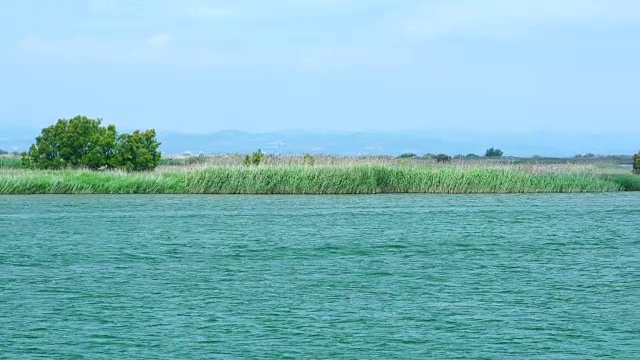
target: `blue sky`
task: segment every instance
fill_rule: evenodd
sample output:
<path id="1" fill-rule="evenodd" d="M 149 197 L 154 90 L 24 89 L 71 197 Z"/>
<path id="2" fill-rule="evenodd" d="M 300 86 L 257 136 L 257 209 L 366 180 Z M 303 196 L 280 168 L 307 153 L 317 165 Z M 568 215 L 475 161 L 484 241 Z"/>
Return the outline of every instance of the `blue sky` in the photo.
<path id="1" fill-rule="evenodd" d="M 639 130 L 640 108 L 640 1 L 636 0 L 188 0 L 82 0 L 52 1 L 20 0 L 0 4 L 0 75 L 4 86 L 0 87 L 0 125 L 40 127 L 77 114 L 99 117 L 122 128 L 155 128 L 162 131 L 209 132 L 228 129 L 258 132 L 291 129 L 334 131 L 375 130 L 394 131 L 447 129 L 477 131 L 629 132 Z"/>

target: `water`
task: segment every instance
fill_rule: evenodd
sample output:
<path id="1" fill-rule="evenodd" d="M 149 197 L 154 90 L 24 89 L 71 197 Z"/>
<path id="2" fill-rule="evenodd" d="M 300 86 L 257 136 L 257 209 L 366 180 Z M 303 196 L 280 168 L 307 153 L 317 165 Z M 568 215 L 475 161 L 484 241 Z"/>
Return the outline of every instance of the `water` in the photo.
<path id="1" fill-rule="evenodd" d="M 372 196 L 58 196 L 0 197 L 0 359 L 123 359 L 278 358 L 387 359 L 397 358 L 472 359 L 634 359 L 639 355 L 640 193 L 588 195 Z"/>

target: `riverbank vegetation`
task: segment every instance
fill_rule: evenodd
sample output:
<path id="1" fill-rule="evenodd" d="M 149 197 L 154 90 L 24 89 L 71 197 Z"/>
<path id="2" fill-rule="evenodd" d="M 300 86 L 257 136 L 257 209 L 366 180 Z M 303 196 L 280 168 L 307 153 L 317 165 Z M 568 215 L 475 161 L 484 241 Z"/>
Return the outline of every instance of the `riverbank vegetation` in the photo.
<path id="1" fill-rule="evenodd" d="M 479 193 L 543 193 L 586 192 L 640 191 L 640 177 L 629 174 L 628 169 L 608 168 L 584 165 L 477 164 L 420 164 L 360 158 L 344 159 L 329 157 L 314 158 L 314 165 L 304 165 L 304 157 L 272 158 L 265 156 L 266 164 L 247 166 L 241 164 L 213 165 L 205 163 L 210 159 L 203 157 L 202 163 L 189 165 L 164 165 L 151 172 L 101 171 L 79 170 L 43 170 L 7 169 L 0 172 L 0 194 L 365 194 L 388 193 L 443 193 L 456 194 Z M 219 157 L 229 161 L 235 156 Z"/>
<path id="2" fill-rule="evenodd" d="M 4 169 L 19 169 L 23 168 L 23 166 L 21 160 L 18 156 L 14 155 L 0 155 L 0 171 Z"/>
<path id="3" fill-rule="evenodd" d="M 640 153 L 634 156 L 603 157 L 587 154 L 568 159 L 508 157 L 498 148 L 488 148 L 483 157 L 473 154 L 452 156 L 445 154 L 419 156 L 413 153 L 391 156 L 342 157 L 305 154 L 301 156 L 285 156 L 266 154 L 259 150 L 250 155 L 238 154 L 207 156 L 161 157 L 154 130 L 118 134 L 114 125 L 102 126 L 100 120 L 78 116 L 71 119 L 61 119 L 55 124 L 43 130 L 29 150 L 19 156 L 4 152 L 0 157 L 0 194 L 366 194 L 389 193 L 534 193 L 640 191 L 640 177 L 630 173 L 640 173 Z"/>

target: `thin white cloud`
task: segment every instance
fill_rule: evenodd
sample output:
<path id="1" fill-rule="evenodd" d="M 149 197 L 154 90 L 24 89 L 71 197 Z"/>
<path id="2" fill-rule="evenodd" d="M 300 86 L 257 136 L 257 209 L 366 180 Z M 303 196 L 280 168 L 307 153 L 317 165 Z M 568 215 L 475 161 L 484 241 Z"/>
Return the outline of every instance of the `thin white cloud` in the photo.
<path id="1" fill-rule="evenodd" d="M 18 47 L 22 53 L 28 55 L 31 60 L 43 59 L 47 61 L 59 61 L 76 64 L 108 64 L 131 65 L 143 65 L 154 64 L 180 66 L 216 66 L 229 64 L 230 60 L 228 56 L 212 52 L 206 49 L 197 47 L 176 48 L 169 46 L 170 36 L 166 34 L 158 34 L 147 38 L 128 40 L 107 40 L 85 37 L 79 37 L 64 39 L 48 39 L 38 36 L 30 36 L 19 42 Z"/>
<path id="2" fill-rule="evenodd" d="M 410 34 L 423 38 L 428 38 L 451 35 L 508 37 L 519 32 L 540 26 L 597 21 L 611 21 L 634 20 L 640 19 L 640 1 L 636 0 L 432 0 L 422 5 L 418 11 L 405 22 L 405 28 Z"/>
<path id="3" fill-rule="evenodd" d="M 236 10 L 235 9 L 224 7 L 196 6 L 198 7 L 190 7 L 186 9 L 186 15 L 196 18 L 209 19 L 220 19 L 229 18 L 236 14 Z"/>
<path id="4" fill-rule="evenodd" d="M 301 57 L 298 66 L 300 70 L 305 71 L 320 72 L 346 70 L 357 68 L 381 68 L 407 65 L 410 61 L 410 57 L 407 53 L 393 49 L 386 49 L 386 51 L 353 47 L 335 47 L 315 50 L 304 53 Z"/>
<path id="5" fill-rule="evenodd" d="M 148 43 L 152 46 L 159 48 L 166 47 L 169 43 L 171 39 L 171 36 L 167 34 L 155 34 L 148 39 Z"/>
<path id="6" fill-rule="evenodd" d="M 365 63 L 370 61 L 372 56 L 364 52 L 351 49 L 328 48 L 309 52 L 302 55 L 301 64 L 301 68 L 307 70 L 322 70 L 348 68 L 360 64 Z"/>
<path id="7" fill-rule="evenodd" d="M 88 3 L 89 9 L 96 12 L 101 12 L 110 11 L 116 8 L 116 0 L 89 0 Z"/>

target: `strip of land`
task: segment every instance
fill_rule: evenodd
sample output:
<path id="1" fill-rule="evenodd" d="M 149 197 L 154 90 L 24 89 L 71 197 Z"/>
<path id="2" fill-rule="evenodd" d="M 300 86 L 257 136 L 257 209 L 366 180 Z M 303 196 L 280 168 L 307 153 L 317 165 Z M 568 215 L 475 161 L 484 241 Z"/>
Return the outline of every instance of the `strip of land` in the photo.
<path id="1" fill-rule="evenodd" d="M 237 165 L 215 165 L 205 164 L 186 166 L 163 166 L 152 172 L 131 173 L 115 171 L 62 170 L 52 171 L 16 169 L 0 170 L 0 194 L 10 195 L 29 194 L 351 194 L 418 193 L 466 194 L 479 193 L 567 193 L 640 191 L 640 176 L 631 175 L 627 169 L 611 171 L 597 166 L 553 165 L 457 164 L 442 165 L 413 163 L 355 163 L 314 165 L 292 164 L 247 166 Z"/>

